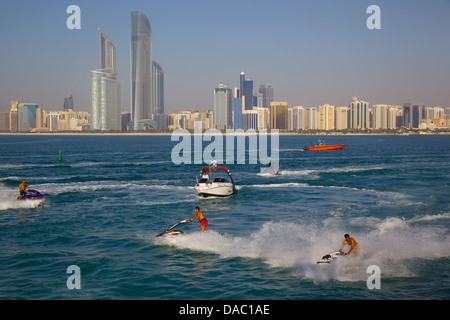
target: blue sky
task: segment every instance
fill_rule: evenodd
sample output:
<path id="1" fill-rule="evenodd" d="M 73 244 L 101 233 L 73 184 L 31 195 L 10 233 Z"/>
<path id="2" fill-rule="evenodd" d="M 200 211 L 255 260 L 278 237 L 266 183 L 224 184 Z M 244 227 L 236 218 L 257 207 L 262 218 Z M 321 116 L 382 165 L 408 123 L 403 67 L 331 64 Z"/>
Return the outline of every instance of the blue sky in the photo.
<path id="1" fill-rule="evenodd" d="M 213 107 L 213 90 L 221 81 L 237 88 L 241 70 L 253 80 L 255 88 L 264 83 L 273 84 L 275 91 L 275 100 L 286 101 L 291 105 L 318 106 L 326 103 L 338 106 L 349 104 L 353 96 L 371 103 L 401 104 L 405 102 L 423 102 L 429 106 L 450 106 L 450 0 L 393 0 L 387 1 L 337 0 L 244 0 L 214 1 L 210 0 L 84 1 L 32 1 L 0 1 L 0 112 L 8 110 L 11 99 L 17 99 L 21 102 L 35 102 L 47 110 L 61 110 L 65 97 L 73 94 L 76 110 L 89 110 L 89 70 L 99 67 L 98 27 L 101 27 L 115 45 L 117 53 L 117 67 L 122 87 L 122 110 L 129 111 L 130 12 L 134 10 L 142 11 L 150 20 L 152 31 L 153 58 L 165 71 L 166 113 L 195 107 L 204 110 Z M 367 7 L 373 4 L 381 8 L 381 30 L 370 30 L 366 27 Z M 66 29 L 67 7 L 74 4 L 81 8 L 81 30 Z"/>

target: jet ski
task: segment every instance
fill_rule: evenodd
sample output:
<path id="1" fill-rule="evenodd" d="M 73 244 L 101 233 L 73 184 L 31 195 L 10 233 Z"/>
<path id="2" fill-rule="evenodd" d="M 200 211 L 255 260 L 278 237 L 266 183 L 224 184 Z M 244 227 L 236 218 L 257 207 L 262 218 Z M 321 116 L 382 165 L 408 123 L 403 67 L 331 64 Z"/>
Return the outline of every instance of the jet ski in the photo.
<path id="1" fill-rule="evenodd" d="M 330 253 L 323 256 L 317 263 L 318 264 L 328 264 L 336 260 L 339 256 L 343 255 L 343 253 L 339 251 L 334 251 Z"/>
<path id="2" fill-rule="evenodd" d="M 173 230 L 173 228 L 174 228 L 180 224 L 187 223 L 191 222 L 190 221 L 189 219 L 185 219 L 175 224 L 164 232 L 157 235 L 157 237 L 166 236 L 166 235 L 171 236 L 178 236 L 184 234 L 181 230 Z"/>
<path id="3" fill-rule="evenodd" d="M 280 174 L 279 171 L 274 169 L 273 167 L 270 167 L 266 169 L 265 170 L 261 169 L 261 175 L 266 176 L 281 176 L 281 172 Z"/>
<path id="4" fill-rule="evenodd" d="M 30 189 L 30 190 L 25 191 L 25 193 L 23 197 L 22 198 L 18 197 L 17 200 L 40 200 L 44 199 L 44 197 L 39 191 L 33 190 Z"/>

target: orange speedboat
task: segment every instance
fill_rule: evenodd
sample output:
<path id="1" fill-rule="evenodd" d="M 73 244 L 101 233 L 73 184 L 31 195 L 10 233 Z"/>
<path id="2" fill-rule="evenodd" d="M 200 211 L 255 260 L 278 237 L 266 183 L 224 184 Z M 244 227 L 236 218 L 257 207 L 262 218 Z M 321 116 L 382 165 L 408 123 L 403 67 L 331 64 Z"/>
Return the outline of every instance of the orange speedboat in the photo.
<path id="1" fill-rule="evenodd" d="M 327 145 L 322 141 L 319 140 L 319 142 L 315 144 L 311 147 L 305 147 L 304 150 L 313 151 L 322 151 L 335 150 L 339 150 L 344 148 L 348 145 Z"/>

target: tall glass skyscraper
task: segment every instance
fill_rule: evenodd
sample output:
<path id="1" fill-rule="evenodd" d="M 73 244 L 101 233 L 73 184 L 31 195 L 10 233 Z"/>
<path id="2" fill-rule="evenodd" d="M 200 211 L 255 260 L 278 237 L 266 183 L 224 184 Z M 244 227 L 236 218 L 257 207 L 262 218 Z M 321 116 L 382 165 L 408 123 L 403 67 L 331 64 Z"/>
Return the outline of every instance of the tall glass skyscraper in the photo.
<path id="1" fill-rule="evenodd" d="M 36 110 L 38 107 L 38 105 L 34 103 L 22 103 L 20 104 L 19 104 L 17 109 L 18 119 L 18 131 L 25 132 L 27 132 L 34 128 L 36 128 Z"/>
<path id="2" fill-rule="evenodd" d="M 100 69 L 90 71 L 90 82 L 91 126 L 91 130 L 109 131 L 113 130 L 117 131 L 121 131 L 121 84 L 118 79 L 118 75 L 116 71 L 115 55 L 115 48 L 113 44 L 103 32 L 99 28 L 100 52 Z"/>
<path id="3" fill-rule="evenodd" d="M 152 98 L 152 56 L 151 27 L 148 18 L 142 12 L 136 11 L 131 12 L 131 55 L 130 59 L 131 75 L 130 83 L 131 109 L 131 124 L 130 129 L 135 130 L 146 130 L 146 122 L 152 119 L 154 113 L 152 106 L 153 101 Z"/>
<path id="4" fill-rule="evenodd" d="M 233 108 L 232 93 L 231 89 L 229 89 L 227 84 L 220 83 L 218 88 L 214 88 L 214 116 L 215 128 L 221 130 L 232 129 L 233 125 L 232 108 Z"/>
<path id="5" fill-rule="evenodd" d="M 270 102 L 273 102 L 274 100 L 274 90 L 272 85 L 270 84 L 264 84 L 259 86 L 259 93 L 262 94 L 263 104 L 261 105 L 265 108 L 270 108 Z"/>
<path id="6" fill-rule="evenodd" d="M 116 70 L 116 55 L 115 48 L 113 44 L 105 34 L 99 29 L 100 35 L 100 69 L 111 69 Z"/>
<path id="7" fill-rule="evenodd" d="M 153 106 L 153 110 L 155 114 L 164 114 L 164 72 L 161 66 L 153 60 L 153 75 L 152 84 L 153 90 L 152 94 Z"/>
<path id="8" fill-rule="evenodd" d="M 253 81 L 247 78 L 246 80 L 245 76 L 245 72 L 241 72 L 240 77 L 240 96 L 238 97 L 244 97 L 245 106 L 245 110 L 252 110 L 253 106 Z"/>

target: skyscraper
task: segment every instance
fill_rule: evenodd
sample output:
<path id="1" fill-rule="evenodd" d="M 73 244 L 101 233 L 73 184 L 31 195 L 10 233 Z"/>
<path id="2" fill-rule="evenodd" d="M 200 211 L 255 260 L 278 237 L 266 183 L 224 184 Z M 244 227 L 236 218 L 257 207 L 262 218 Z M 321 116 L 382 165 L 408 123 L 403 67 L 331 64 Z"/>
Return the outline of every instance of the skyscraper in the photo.
<path id="1" fill-rule="evenodd" d="M 27 132 L 34 128 L 36 128 L 36 110 L 38 107 L 38 105 L 34 103 L 22 103 L 18 105 L 18 131 L 23 132 Z"/>
<path id="2" fill-rule="evenodd" d="M 287 130 L 288 128 L 288 106 L 287 102 L 271 102 L 270 105 L 270 128 L 273 129 Z"/>
<path id="3" fill-rule="evenodd" d="M 136 11 L 131 12 L 131 55 L 130 59 L 131 75 L 130 84 L 131 90 L 130 94 L 131 98 L 131 129 L 136 130 L 144 130 L 148 127 L 148 123 L 153 117 L 154 112 L 152 106 L 152 68 L 153 64 L 152 57 L 151 27 L 148 18 L 142 12 Z"/>
<path id="4" fill-rule="evenodd" d="M 91 129 L 94 130 L 108 131 L 112 130 L 121 131 L 121 85 L 118 79 L 118 75 L 116 71 L 115 56 L 115 48 L 113 44 L 103 32 L 99 28 L 100 52 L 100 69 L 90 71 L 90 94 L 91 116 Z"/>
<path id="5" fill-rule="evenodd" d="M 153 104 L 153 109 L 154 114 L 164 114 L 164 72 L 161 66 L 153 60 L 153 75 L 152 84 L 153 90 L 152 94 Z"/>
<path id="6" fill-rule="evenodd" d="M 358 101 L 357 97 L 353 97 L 352 102 L 350 105 L 350 119 L 349 128 L 354 129 L 370 129 L 370 117 L 369 106 L 368 102 L 362 101 Z"/>
<path id="7" fill-rule="evenodd" d="M 214 88 L 214 112 L 215 128 L 221 130 L 231 129 L 233 127 L 232 108 L 233 105 L 232 100 L 232 93 L 231 89 L 229 89 L 227 84 L 220 83 L 218 88 Z"/>
<path id="8" fill-rule="evenodd" d="M 270 107 L 270 102 L 273 102 L 274 100 L 274 90 L 272 85 L 270 84 L 264 84 L 259 86 L 259 93 L 263 95 L 263 107 L 268 108 Z"/>
<path id="9" fill-rule="evenodd" d="M 328 104 L 324 104 L 326 105 L 319 106 L 319 129 L 324 130 L 334 130 L 335 128 L 334 124 L 335 122 L 334 115 L 335 111 L 335 107 Z"/>
<path id="10" fill-rule="evenodd" d="M 10 131 L 13 132 L 17 132 L 18 130 L 18 107 L 19 101 L 17 100 L 11 100 L 10 119 Z"/>
<path id="11" fill-rule="evenodd" d="M 238 97 L 243 97 L 244 99 L 244 103 L 245 107 L 244 110 L 252 110 L 253 106 L 253 81 L 248 78 L 245 77 L 245 73 L 241 71 L 240 78 L 240 88 Z"/>
<path id="12" fill-rule="evenodd" d="M 63 110 L 65 111 L 68 110 L 74 110 L 74 103 L 72 95 L 71 94 L 69 98 L 65 98 Z"/>
<path id="13" fill-rule="evenodd" d="M 100 69 L 111 69 L 116 70 L 116 55 L 115 48 L 113 44 L 110 40 L 99 28 L 100 46 Z"/>

